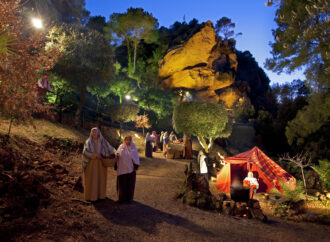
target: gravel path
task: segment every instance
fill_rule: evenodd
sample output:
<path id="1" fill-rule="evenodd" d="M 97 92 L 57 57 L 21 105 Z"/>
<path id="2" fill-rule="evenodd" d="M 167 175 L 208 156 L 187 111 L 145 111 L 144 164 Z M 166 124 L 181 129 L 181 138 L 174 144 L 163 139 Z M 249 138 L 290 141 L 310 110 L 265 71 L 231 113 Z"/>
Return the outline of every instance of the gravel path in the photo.
<path id="1" fill-rule="evenodd" d="M 175 200 L 175 196 L 178 186 L 183 183 L 184 176 L 183 172 L 188 161 L 182 160 L 165 160 L 160 153 L 156 153 L 154 159 L 144 158 L 141 159 L 141 166 L 138 172 L 135 195 L 135 202 L 128 205 L 119 205 L 114 202 L 116 200 L 115 181 L 115 173 L 113 170 L 109 171 L 108 189 L 107 194 L 110 199 L 98 203 L 91 207 L 92 210 L 96 209 L 99 214 L 97 223 L 99 227 L 97 230 L 101 231 L 104 241 L 201 241 L 329 241 L 330 230 L 328 226 L 313 224 L 288 222 L 275 218 L 270 218 L 269 222 L 265 224 L 253 219 L 244 219 L 226 216 L 213 212 L 205 211 L 185 205 Z"/>

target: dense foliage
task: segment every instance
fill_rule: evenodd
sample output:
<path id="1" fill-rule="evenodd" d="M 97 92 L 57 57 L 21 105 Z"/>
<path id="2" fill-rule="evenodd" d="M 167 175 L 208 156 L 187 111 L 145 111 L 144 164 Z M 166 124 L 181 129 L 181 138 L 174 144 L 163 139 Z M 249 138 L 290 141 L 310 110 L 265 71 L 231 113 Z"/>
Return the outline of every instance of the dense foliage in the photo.
<path id="1" fill-rule="evenodd" d="M 121 123 L 120 124 L 120 128 L 122 131 L 122 127 L 123 123 L 132 122 L 130 121 L 135 121 L 139 111 L 139 107 L 137 105 L 133 104 L 125 103 L 127 104 L 119 104 L 111 105 L 109 111 L 110 116 L 112 121 Z"/>
<path id="2" fill-rule="evenodd" d="M 329 92 L 330 84 L 329 80 L 330 68 L 329 45 L 330 39 L 329 31 L 330 27 L 329 18 L 329 1 L 325 0 L 313 0 L 309 1 L 301 0 L 291 0 L 289 1 L 281 1 L 277 10 L 275 20 L 278 26 L 273 33 L 275 41 L 272 45 L 272 50 L 273 58 L 267 60 L 266 65 L 268 68 L 280 73 L 286 71 L 290 73 L 297 69 L 304 68 L 306 78 L 312 94 L 308 100 L 308 105 L 298 112 L 296 118 L 290 121 L 286 130 L 286 134 L 290 144 L 301 144 L 307 139 L 325 126 L 329 126 L 330 108 Z"/>
<path id="3" fill-rule="evenodd" d="M 229 120 L 228 115 L 223 105 L 217 104 L 198 102 L 184 102 L 180 103 L 174 108 L 173 117 L 173 126 L 177 133 L 182 133 L 197 136 L 202 146 L 207 153 L 212 146 L 214 139 L 224 137 L 228 137 L 231 133 L 231 125 Z M 205 143 L 207 138 L 209 140 L 209 144 Z"/>
<path id="4" fill-rule="evenodd" d="M 82 109 L 85 102 L 86 92 L 87 86 L 98 82 L 103 82 L 112 78 L 114 73 L 113 60 L 114 62 L 114 53 L 112 48 L 102 34 L 95 30 L 89 29 L 79 25 L 63 25 L 54 27 L 49 31 L 49 41 L 47 44 L 48 48 L 57 47 L 61 50 L 62 55 L 57 62 L 53 70 L 55 73 L 73 83 L 80 88 L 80 100 L 76 115 L 76 125 L 78 125 Z"/>
<path id="5" fill-rule="evenodd" d="M 27 24 L 22 16 L 19 1 L 0 1 L 0 32 L 2 35 L 2 51 L 0 51 L 0 112 L 7 115 L 12 119 L 21 120 L 28 120 L 32 118 L 33 113 L 50 110 L 45 106 L 40 105 L 37 97 L 36 86 L 38 76 L 37 72 L 42 69 L 48 69 L 52 67 L 57 57 L 56 49 L 52 48 L 47 53 L 45 50 L 45 34 L 40 32 L 36 32 L 32 30 L 28 32 L 23 31 Z"/>

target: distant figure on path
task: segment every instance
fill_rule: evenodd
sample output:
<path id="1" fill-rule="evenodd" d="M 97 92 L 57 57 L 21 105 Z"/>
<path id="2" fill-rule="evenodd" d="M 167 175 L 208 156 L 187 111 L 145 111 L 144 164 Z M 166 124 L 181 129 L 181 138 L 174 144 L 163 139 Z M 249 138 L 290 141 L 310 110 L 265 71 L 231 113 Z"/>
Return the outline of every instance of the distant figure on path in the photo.
<path id="1" fill-rule="evenodd" d="M 173 130 L 170 134 L 169 139 L 170 142 L 172 143 L 178 139 Z"/>
<path id="2" fill-rule="evenodd" d="M 187 159 L 191 159 L 193 158 L 192 153 L 192 146 L 191 137 L 187 135 L 184 135 L 183 139 L 185 150 L 184 158 Z"/>
<path id="3" fill-rule="evenodd" d="M 83 171 L 84 195 L 84 199 L 88 201 L 95 201 L 99 199 L 106 199 L 107 173 L 107 167 L 103 166 L 102 159 L 105 158 L 113 158 L 116 151 L 103 137 L 99 129 L 97 128 L 92 128 L 90 134 L 89 138 L 86 140 L 83 151 L 83 159 L 82 163 Z"/>
<path id="4" fill-rule="evenodd" d="M 153 152 L 156 152 L 158 149 L 158 134 L 157 136 L 156 131 L 153 131 L 151 137 L 154 139 L 155 143 L 153 145 Z"/>
<path id="5" fill-rule="evenodd" d="M 160 139 L 159 146 L 161 150 L 162 152 L 163 150 L 163 143 L 164 131 L 161 131 Z"/>
<path id="6" fill-rule="evenodd" d="M 152 156 L 153 148 L 152 144 L 155 142 L 153 138 L 151 137 L 149 131 L 146 135 L 145 142 L 146 143 L 145 148 L 145 156 L 150 158 L 154 157 Z"/>
<path id="7" fill-rule="evenodd" d="M 125 136 L 123 143 L 119 147 L 116 153 L 117 163 L 117 186 L 118 202 L 121 203 L 127 202 L 128 203 L 132 201 L 134 197 L 135 184 L 136 180 L 136 171 L 139 167 L 140 163 L 138 152 L 136 147 L 133 141 L 131 136 Z"/>
<path id="8" fill-rule="evenodd" d="M 207 157 L 203 151 L 201 150 L 199 153 L 198 157 L 198 161 L 200 166 L 200 171 L 201 175 L 203 175 L 208 183 L 208 172 L 207 161 Z"/>
<path id="9" fill-rule="evenodd" d="M 163 140 L 163 154 L 166 158 L 167 150 L 167 146 L 169 142 L 168 132 L 167 131 L 164 133 Z"/>

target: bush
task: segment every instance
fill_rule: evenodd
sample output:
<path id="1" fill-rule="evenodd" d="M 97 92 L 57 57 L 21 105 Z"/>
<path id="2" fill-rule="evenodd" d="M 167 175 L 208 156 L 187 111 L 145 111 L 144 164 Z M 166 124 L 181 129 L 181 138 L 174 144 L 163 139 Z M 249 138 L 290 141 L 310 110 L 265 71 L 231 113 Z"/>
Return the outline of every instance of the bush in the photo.
<path id="1" fill-rule="evenodd" d="M 286 203 L 293 204 L 291 203 L 295 203 L 306 198 L 304 194 L 305 192 L 304 188 L 303 183 L 302 181 L 297 181 L 296 186 L 294 189 L 287 184 L 283 182 L 280 183 L 282 188 L 284 192 L 282 193 L 280 192 L 276 189 L 272 189 L 271 192 L 282 196 L 286 199 Z"/>
<path id="2" fill-rule="evenodd" d="M 320 177 L 322 181 L 322 185 L 327 189 L 330 189 L 330 162 L 327 160 L 319 160 L 319 166 L 312 166 L 313 169 L 317 172 Z"/>
<path id="3" fill-rule="evenodd" d="M 117 104 L 115 105 L 111 105 L 109 110 L 110 116 L 112 121 L 121 123 L 120 124 L 120 135 L 121 133 L 123 123 L 129 122 L 131 121 L 135 121 L 136 118 L 139 111 L 139 107 L 137 105 L 133 104 Z"/>
<path id="4" fill-rule="evenodd" d="M 230 124 L 227 112 L 224 106 L 220 104 L 207 103 L 203 102 L 182 102 L 177 105 L 174 110 L 173 115 L 173 125 L 176 132 L 180 133 L 184 133 L 189 135 L 193 135 L 197 136 L 199 141 L 206 152 L 208 153 L 213 144 L 214 139 L 224 137 L 228 137 L 231 133 L 231 124 Z M 209 144 L 207 144 L 205 139 L 209 139 Z"/>

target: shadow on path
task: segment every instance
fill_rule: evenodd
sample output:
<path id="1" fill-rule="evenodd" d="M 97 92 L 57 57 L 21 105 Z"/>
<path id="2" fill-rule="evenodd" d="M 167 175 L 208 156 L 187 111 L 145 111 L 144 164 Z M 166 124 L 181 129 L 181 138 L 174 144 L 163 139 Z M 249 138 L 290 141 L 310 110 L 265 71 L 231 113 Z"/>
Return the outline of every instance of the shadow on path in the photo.
<path id="1" fill-rule="evenodd" d="M 200 226 L 186 219 L 179 216 L 166 213 L 159 210 L 135 201 L 129 204 L 122 204 L 120 205 L 109 199 L 94 204 L 94 206 L 98 212 L 104 216 L 108 220 L 113 223 L 120 225 L 131 227 L 136 227 L 147 233 L 154 234 L 158 234 L 157 228 L 157 224 L 166 223 L 189 230 L 200 235 L 203 234 L 207 237 L 215 235 L 212 232 L 207 230 Z"/>

